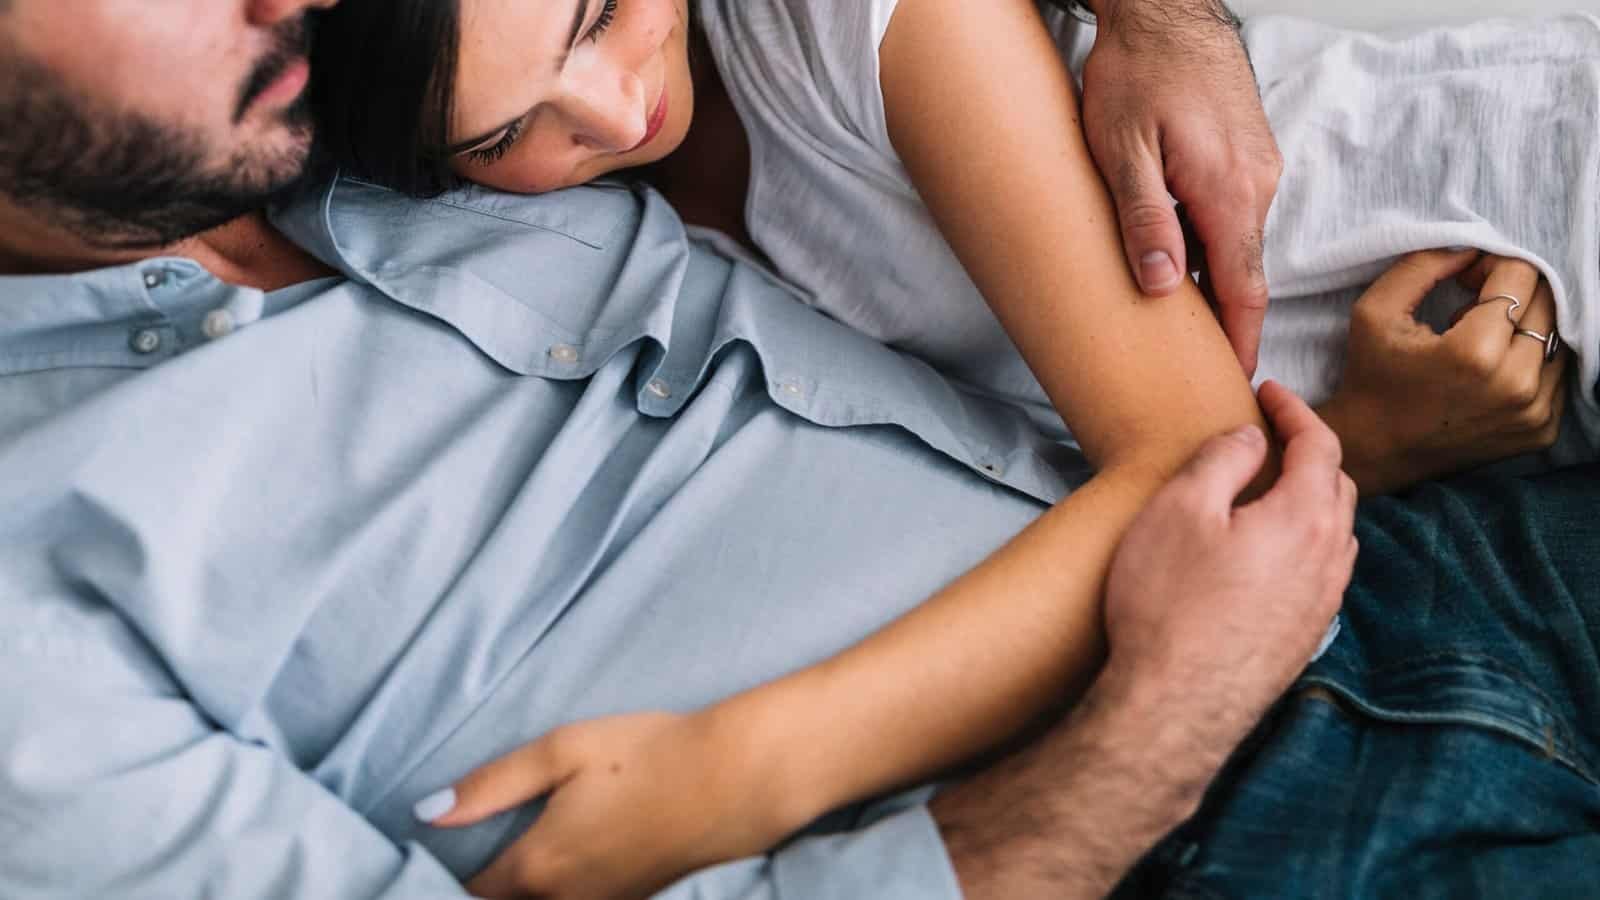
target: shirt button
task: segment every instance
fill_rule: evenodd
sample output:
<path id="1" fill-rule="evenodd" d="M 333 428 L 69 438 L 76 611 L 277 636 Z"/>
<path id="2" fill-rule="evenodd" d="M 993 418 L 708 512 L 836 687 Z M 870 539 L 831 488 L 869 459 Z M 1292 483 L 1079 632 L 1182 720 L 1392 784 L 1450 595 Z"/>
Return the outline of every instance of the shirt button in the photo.
<path id="1" fill-rule="evenodd" d="M 564 344 L 557 344 L 550 349 L 549 354 L 555 361 L 565 364 L 572 364 L 577 362 L 579 354 L 576 348 L 570 345 Z"/>
<path id="2" fill-rule="evenodd" d="M 648 392 L 657 397 L 663 399 L 668 399 L 671 395 L 671 389 L 664 381 L 657 379 L 649 382 L 646 388 Z"/>
<path id="3" fill-rule="evenodd" d="M 230 312 L 224 309 L 216 309 L 208 313 L 203 319 L 201 329 L 203 334 L 207 339 L 216 340 L 231 334 L 235 330 L 236 324 L 234 318 Z"/>
<path id="4" fill-rule="evenodd" d="M 165 284 L 167 277 L 165 272 L 161 271 L 151 271 L 145 273 L 143 277 L 143 282 L 147 289 L 155 289 Z"/>
<path id="5" fill-rule="evenodd" d="M 802 395 L 802 390 L 799 385 L 793 382 L 786 382 L 782 384 L 782 390 L 785 394 L 796 397 Z"/>
<path id="6" fill-rule="evenodd" d="M 146 355 L 153 353 L 160 349 L 162 342 L 161 334 L 153 329 L 142 329 L 131 333 L 129 344 L 131 349 L 137 354 Z"/>

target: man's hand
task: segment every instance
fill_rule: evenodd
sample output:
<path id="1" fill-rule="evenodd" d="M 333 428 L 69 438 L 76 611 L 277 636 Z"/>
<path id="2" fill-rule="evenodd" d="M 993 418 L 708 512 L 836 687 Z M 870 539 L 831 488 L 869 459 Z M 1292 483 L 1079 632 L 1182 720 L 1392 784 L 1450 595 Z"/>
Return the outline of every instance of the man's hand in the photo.
<path id="1" fill-rule="evenodd" d="M 1474 252 L 1429 251 L 1406 256 L 1365 293 L 1354 308 L 1343 376 L 1337 392 L 1319 411 L 1344 440 L 1347 465 L 1365 493 L 1382 493 L 1512 456 L 1547 449 L 1557 439 L 1566 397 L 1564 386 L 1570 353 L 1564 348 L 1547 360 L 1545 346 L 1516 329 L 1547 335 L 1556 327 L 1556 308 L 1551 288 L 1532 264 Z M 1417 321 L 1416 311 L 1427 295 L 1443 280 L 1452 276 L 1479 295 L 1476 303 L 1463 309 L 1444 335 Z"/>
<path id="2" fill-rule="evenodd" d="M 1262 498 L 1239 508 L 1233 504 L 1266 460 L 1267 440 L 1252 428 L 1212 440 L 1147 506 L 1125 537 L 1114 562 L 1107 589 L 1106 622 L 1110 653 L 1106 667 L 1073 715 L 1033 745 L 937 797 L 931 805 L 966 895 L 974 900 L 1103 897 L 1154 842 L 1194 812 L 1206 787 L 1228 756 L 1309 661 L 1335 612 L 1353 570 L 1355 486 L 1341 471 L 1338 439 L 1299 398 L 1271 382 L 1261 389 L 1261 404 L 1286 447 L 1281 478 Z"/>
<path id="3" fill-rule="evenodd" d="M 1098 37 L 1085 65 L 1083 103 L 1088 144 L 1115 198 L 1130 266 L 1146 294 L 1166 295 L 1191 268 L 1179 222 L 1169 194 L 1185 205 L 1206 254 L 1206 266 L 1223 328 L 1248 375 L 1254 373 L 1268 296 L 1263 266 L 1263 231 L 1282 169 L 1282 159 L 1266 118 L 1236 19 L 1219 0 L 1090 0 L 1100 22 Z"/>
<path id="4" fill-rule="evenodd" d="M 1192 719 L 1196 733 L 1210 732 L 1217 764 L 1306 666 L 1336 613 L 1352 573 L 1357 551 L 1352 529 L 1358 489 L 1342 470 L 1339 439 L 1298 397 L 1272 381 L 1260 390 L 1260 403 L 1285 445 L 1282 473 L 1272 489 L 1253 503 L 1235 508 L 1234 501 L 1260 470 L 1267 449 L 1264 437 L 1252 427 L 1214 440 L 1150 503 L 1124 539 L 1108 579 L 1106 610 L 1109 655 L 1105 677 L 1144 687 L 1156 703 L 1164 692 L 1173 714 Z"/>

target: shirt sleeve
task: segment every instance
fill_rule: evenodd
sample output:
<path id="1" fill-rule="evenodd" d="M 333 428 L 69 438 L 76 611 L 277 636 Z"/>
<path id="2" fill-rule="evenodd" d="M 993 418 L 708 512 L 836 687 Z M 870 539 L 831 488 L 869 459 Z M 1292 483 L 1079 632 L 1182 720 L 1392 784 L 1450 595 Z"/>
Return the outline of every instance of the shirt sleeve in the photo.
<path id="1" fill-rule="evenodd" d="M 880 152 L 893 153 L 887 134 L 880 74 L 880 48 L 899 0 L 699 0 L 698 8 L 731 92 L 738 98 L 747 128 L 808 136 L 818 142 L 836 139 L 835 129 L 842 129 Z"/>
<path id="2" fill-rule="evenodd" d="M 127 633 L 123 648 L 81 641 L 81 635 L 26 630 L 0 635 L 0 837 L 0 896 L 37 898 L 227 898 L 464 898 L 465 892 L 445 868 L 422 848 L 396 846 L 344 803 L 273 750 L 239 740 L 216 728 L 175 688 L 158 663 L 141 662 L 137 638 Z"/>
<path id="3" fill-rule="evenodd" d="M 849 830 L 807 836 L 790 842 L 772 855 L 738 861 L 692 875 L 659 896 L 657 900 L 857 900 L 870 897 L 876 900 L 961 900 L 962 892 L 937 827 L 925 804 L 932 789 L 923 789 L 886 800 L 868 808 Z"/>
<path id="4" fill-rule="evenodd" d="M 881 80 L 881 47 L 899 0 L 801 0 L 812 16 L 810 24 L 816 34 L 828 36 L 822 52 L 831 51 L 837 55 L 830 62 L 832 69 L 839 74 L 836 81 L 839 100 L 853 127 L 862 137 L 884 152 L 893 153 L 887 130 L 885 103 Z"/>

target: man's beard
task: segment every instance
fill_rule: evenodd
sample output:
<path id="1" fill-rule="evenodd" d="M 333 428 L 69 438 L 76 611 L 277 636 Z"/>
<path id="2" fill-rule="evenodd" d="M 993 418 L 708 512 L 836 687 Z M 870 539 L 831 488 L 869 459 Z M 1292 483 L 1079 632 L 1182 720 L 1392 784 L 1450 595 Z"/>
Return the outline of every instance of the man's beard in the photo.
<path id="1" fill-rule="evenodd" d="M 166 246 L 262 207 L 270 197 L 295 183 L 305 170 L 312 134 L 309 104 L 305 96 L 280 114 L 281 131 L 271 148 L 239 147 L 219 165 L 213 142 L 192 131 L 133 112 L 101 109 L 70 92 L 57 75 L 8 49 L 11 59 L 0 66 L 0 195 L 1 197 L 93 246 L 110 250 Z M 296 59 L 303 58 L 307 40 L 303 22 L 281 28 L 278 48 L 258 65 L 241 91 L 236 118 L 242 118 L 247 105 Z"/>

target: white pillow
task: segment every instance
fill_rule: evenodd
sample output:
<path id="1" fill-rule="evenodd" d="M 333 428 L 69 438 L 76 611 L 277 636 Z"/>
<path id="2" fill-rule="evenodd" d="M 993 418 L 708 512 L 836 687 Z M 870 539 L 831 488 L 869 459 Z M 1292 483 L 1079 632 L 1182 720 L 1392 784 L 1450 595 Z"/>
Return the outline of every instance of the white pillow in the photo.
<path id="1" fill-rule="evenodd" d="M 1600 0 L 1342 0 L 1334 4 L 1326 0 L 1227 0 L 1229 6 L 1242 16 L 1284 14 L 1300 16 L 1349 27 L 1383 29 L 1462 21 L 1490 17 L 1550 15 L 1573 11 L 1582 11 L 1600 15 Z"/>

